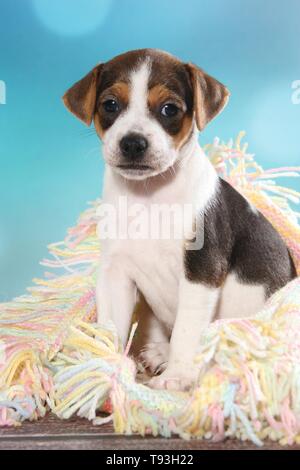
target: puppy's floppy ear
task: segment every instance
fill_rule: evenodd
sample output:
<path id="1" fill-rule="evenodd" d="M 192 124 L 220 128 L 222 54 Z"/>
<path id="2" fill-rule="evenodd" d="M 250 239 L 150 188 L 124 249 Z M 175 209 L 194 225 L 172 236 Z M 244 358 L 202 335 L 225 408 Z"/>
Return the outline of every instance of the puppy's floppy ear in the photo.
<path id="1" fill-rule="evenodd" d="M 187 65 L 191 80 L 193 89 L 194 103 L 194 108 L 197 126 L 200 131 L 204 129 L 207 124 L 218 114 L 223 110 L 227 103 L 230 95 L 230 93 L 226 87 L 218 81 L 204 72 L 202 69 L 191 63 L 187 64 Z"/>
<path id="2" fill-rule="evenodd" d="M 91 124 L 93 117 L 96 103 L 97 85 L 101 73 L 102 63 L 92 69 L 87 75 L 77 82 L 64 94 L 63 99 L 65 106 L 77 117 L 89 126 Z"/>

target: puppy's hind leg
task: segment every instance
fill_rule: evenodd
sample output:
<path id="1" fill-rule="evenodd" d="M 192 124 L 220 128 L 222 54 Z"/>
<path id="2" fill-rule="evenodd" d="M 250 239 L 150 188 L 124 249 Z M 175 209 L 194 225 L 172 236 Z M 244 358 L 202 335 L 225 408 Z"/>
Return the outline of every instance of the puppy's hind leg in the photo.
<path id="1" fill-rule="evenodd" d="M 164 370 L 167 365 L 169 353 L 169 336 L 167 331 L 163 324 L 156 317 L 143 297 L 142 298 L 138 310 L 138 327 L 136 337 L 135 337 L 132 349 L 133 354 L 137 357 L 150 372 L 151 374 L 155 374 Z"/>

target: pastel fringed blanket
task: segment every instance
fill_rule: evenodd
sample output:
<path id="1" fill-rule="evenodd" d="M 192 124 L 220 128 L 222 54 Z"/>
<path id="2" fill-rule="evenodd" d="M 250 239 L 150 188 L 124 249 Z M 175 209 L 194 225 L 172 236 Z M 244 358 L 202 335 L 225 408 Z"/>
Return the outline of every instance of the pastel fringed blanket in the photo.
<path id="1" fill-rule="evenodd" d="M 219 440 L 227 436 L 251 440 L 260 446 L 266 437 L 285 444 L 300 443 L 300 278 L 296 279 L 272 297 L 264 309 L 251 319 L 222 321 L 213 324 L 204 332 L 196 360 L 200 369 L 199 384 L 191 393 L 156 391 L 136 381 L 137 366 L 128 354 L 135 325 L 126 351 L 122 351 L 112 325 L 99 325 L 92 323 L 95 318 L 95 302 L 94 293 L 96 270 L 99 260 L 100 249 L 96 234 L 98 199 L 80 217 L 77 225 L 69 230 L 65 241 L 49 246 L 52 260 L 45 260 L 41 263 L 53 270 L 42 279 L 36 279 L 28 294 L 0 306 L 0 426 L 18 425 L 24 420 L 41 418 L 48 410 L 65 419 L 75 414 L 87 418 L 97 424 L 112 420 L 116 432 L 129 434 L 133 433 L 169 436 L 173 433 L 187 439 L 192 437 Z M 241 145 L 242 132 L 236 142 L 222 143 L 217 139 L 205 150 L 221 176 L 232 184 L 268 218 L 286 241 L 300 274 L 300 229 L 297 223 L 298 215 L 289 204 L 299 202 L 300 193 L 274 183 L 275 178 L 285 176 L 298 176 L 299 168 L 281 168 L 274 170 L 263 170 L 247 152 L 247 145 Z M 106 411 L 106 417 L 95 415 L 98 410 Z M 60 267 L 63 273 L 54 273 Z"/>

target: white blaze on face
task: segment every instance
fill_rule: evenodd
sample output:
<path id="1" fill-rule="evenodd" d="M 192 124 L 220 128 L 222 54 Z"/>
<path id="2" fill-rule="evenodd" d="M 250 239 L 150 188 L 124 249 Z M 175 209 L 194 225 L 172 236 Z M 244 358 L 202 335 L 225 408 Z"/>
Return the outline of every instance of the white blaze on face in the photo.
<path id="1" fill-rule="evenodd" d="M 147 99 L 148 101 L 148 84 L 151 71 L 151 63 L 149 60 L 144 62 L 137 71 L 133 71 L 130 76 L 130 96 L 129 107 L 127 115 L 127 119 L 130 120 L 132 125 L 140 128 L 139 124 L 141 124 L 140 120 L 145 121 L 149 119 L 148 114 Z"/>
<path id="2" fill-rule="evenodd" d="M 129 133 L 138 133 L 148 140 L 148 148 L 143 159 L 143 164 L 151 166 L 152 170 L 148 170 L 139 175 L 116 168 L 117 171 L 130 178 L 134 178 L 141 179 L 161 173 L 174 164 L 177 157 L 177 151 L 174 146 L 173 140 L 162 127 L 158 121 L 151 115 L 148 106 L 148 86 L 151 69 L 151 61 L 148 60 L 141 63 L 141 65 L 130 73 L 129 80 L 129 103 L 127 109 L 119 116 L 115 122 L 106 132 L 103 139 L 103 149 L 106 162 L 112 166 L 115 166 L 123 162 L 124 158 L 121 153 L 119 145 L 121 139 Z"/>

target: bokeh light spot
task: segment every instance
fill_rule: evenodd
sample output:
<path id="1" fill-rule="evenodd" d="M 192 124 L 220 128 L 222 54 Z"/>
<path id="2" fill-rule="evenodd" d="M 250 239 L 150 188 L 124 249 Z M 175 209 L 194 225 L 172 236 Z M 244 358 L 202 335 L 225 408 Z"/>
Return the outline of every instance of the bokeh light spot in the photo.
<path id="1" fill-rule="evenodd" d="M 45 26 L 55 33 L 67 36 L 74 36 L 86 34 L 92 32 L 101 26 L 105 21 L 112 5 L 112 0 L 33 0 L 33 5 L 37 16 Z"/>

